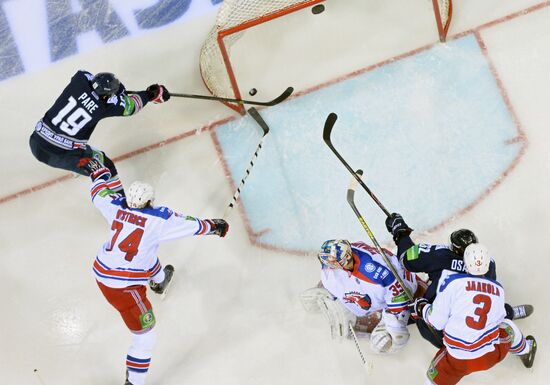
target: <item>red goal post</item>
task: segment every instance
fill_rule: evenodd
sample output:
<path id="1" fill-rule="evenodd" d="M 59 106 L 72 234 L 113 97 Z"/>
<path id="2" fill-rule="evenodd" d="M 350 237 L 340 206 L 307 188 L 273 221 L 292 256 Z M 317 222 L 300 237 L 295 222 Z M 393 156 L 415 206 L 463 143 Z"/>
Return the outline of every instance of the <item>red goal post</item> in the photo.
<path id="1" fill-rule="evenodd" d="M 230 58 L 230 48 L 242 35 L 246 30 L 255 26 L 325 1 L 326 0 L 224 0 L 220 6 L 214 26 L 208 35 L 201 49 L 200 56 L 200 72 L 204 83 L 211 93 L 218 97 L 242 99 Z M 440 41 L 445 41 L 451 20 L 452 12 L 452 0 L 432 0 Z M 244 115 L 245 109 L 242 104 L 227 102 L 223 104 Z"/>
<path id="2" fill-rule="evenodd" d="M 438 30 L 439 36 L 441 42 L 445 42 L 449 27 L 451 22 L 453 9 L 452 4 L 452 0 L 432 0 L 435 17 Z"/>
<path id="3" fill-rule="evenodd" d="M 200 69 L 202 78 L 206 86 L 213 95 L 220 97 L 242 99 L 231 63 L 230 56 L 230 48 L 239 38 L 245 30 L 258 25 L 310 6 L 323 2 L 325 0 L 225 0 L 221 5 L 214 25 L 201 49 L 200 58 Z M 246 113 L 245 109 L 241 104 L 225 102 L 227 106 L 242 114 Z"/>

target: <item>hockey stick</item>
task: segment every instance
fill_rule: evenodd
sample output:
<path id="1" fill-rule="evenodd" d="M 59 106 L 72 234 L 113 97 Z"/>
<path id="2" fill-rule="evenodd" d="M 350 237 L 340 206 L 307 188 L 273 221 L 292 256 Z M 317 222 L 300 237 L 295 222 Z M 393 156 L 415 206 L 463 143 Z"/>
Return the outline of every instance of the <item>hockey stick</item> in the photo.
<path id="1" fill-rule="evenodd" d="M 258 154 L 261 149 L 266 136 L 269 131 L 269 127 L 255 108 L 251 107 L 248 112 L 252 118 L 256 121 L 263 131 L 263 135 L 249 164 L 249 167 L 246 169 L 245 174 L 241 180 L 231 201 L 226 209 L 225 209 L 223 217 L 225 219 L 227 218 L 231 210 L 234 206 L 239 198 L 240 192 L 244 185 L 246 180 L 250 173 L 253 167 Z"/>
<path id="2" fill-rule="evenodd" d="M 372 372 L 374 366 L 372 361 L 367 361 L 359 344 L 358 339 L 351 323 L 351 321 L 348 325 L 352 338 L 353 338 L 356 349 L 363 363 L 364 369 L 369 376 Z"/>
<path id="3" fill-rule="evenodd" d="M 270 101 L 266 102 L 261 102 L 249 100 L 241 99 L 237 99 L 221 97 L 205 95 L 201 95 L 180 93 L 170 93 L 170 96 L 174 97 L 191 98 L 196 99 L 211 100 L 223 102 L 232 102 L 241 104 L 245 104 L 261 106 L 273 106 L 278 104 L 287 99 L 294 91 L 293 87 L 288 87 L 283 93 L 276 98 Z M 126 91 L 129 93 L 136 93 L 136 91 Z"/>
<path id="4" fill-rule="evenodd" d="M 414 300 L 408 288 L 405 284 L 393 265 L 390 261 L 386 254 L 374 236 L 374 235 L 354 203 L 354 199 L 355 189 L 357 185 L 357 180 L 361 181 L 361 177 L 363 173 L 362 169 L 357 171 L 353 173 L 354 177 L 360 179 L 352 179 L 348 188 L 347 193 L 347 200 L 362 226 L 365 230 L 378 251 L 384 260 L 386 264 L 393 274 L 403 289 L 410 301 Z"/>
<path id="5" fill-rule="evenodd" d="M 327 145 L 344 165 L 348 170 L 354 177 L 357 182 L 362 186 L 369 195 L 386 215 L 386 216 L 390 216 L 389 212 L 380 201 L 372 192 L 350 166 L 345 160 L 338 152 L 335 148 L 331 141 L 331 132 L 335 123 L 337 119 L 337 114 L 333 113 L 330 113 L 327 118 L 324 126 L 323 135 L 323 139 Z"/>

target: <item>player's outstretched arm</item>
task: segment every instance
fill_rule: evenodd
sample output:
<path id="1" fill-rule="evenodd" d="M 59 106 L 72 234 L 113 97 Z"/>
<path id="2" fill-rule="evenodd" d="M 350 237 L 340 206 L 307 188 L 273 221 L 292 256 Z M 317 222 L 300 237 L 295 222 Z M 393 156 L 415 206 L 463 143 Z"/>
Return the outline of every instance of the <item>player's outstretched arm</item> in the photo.
<path id="1" fill-rule="evenodd" d="M 124 103 L 124 107 L 123 116 L 135 115 L 137 113 L 149 102 L 157 104 L 165 102 L 170 99 L 170 94 L 164 85 L 153 84 L 143 91 L 130 91 L 128 95 L 124 93 L 123 95 Z"/>

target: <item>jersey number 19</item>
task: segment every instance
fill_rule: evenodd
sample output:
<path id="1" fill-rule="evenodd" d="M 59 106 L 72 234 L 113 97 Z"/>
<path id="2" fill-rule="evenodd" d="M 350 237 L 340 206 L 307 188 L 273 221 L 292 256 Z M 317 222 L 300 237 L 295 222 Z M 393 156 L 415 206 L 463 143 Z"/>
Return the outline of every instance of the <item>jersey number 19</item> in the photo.
<path id="1" fill-rule="evenodd" d="M 72 136 L 77 134 L 92 118 L 84 108 L 80 107 L 73 109 L 77 105 L 77 101 L 71 95 L 68 99 L 68 103 L 64 106 L 52 120 L 52 124 L 59 127 L 63 131 Z"/>

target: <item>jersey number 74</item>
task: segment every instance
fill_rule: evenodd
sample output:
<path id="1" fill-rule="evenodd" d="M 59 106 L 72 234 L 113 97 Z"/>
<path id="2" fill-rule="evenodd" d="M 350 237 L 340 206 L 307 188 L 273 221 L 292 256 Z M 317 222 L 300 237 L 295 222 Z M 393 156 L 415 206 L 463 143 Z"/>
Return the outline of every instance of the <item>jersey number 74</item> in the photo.
<path id="1" fill-rule="evenodd" d="M 117 244 L 117 240 L 123 228 L 124 224 L 118 221 L 113 221 L 111 229 L 115 231 L 111 240 L 110 247 L 106 250 L 111 252 L 116 245 L 119 250 L 125 254 L 125 260 L 130 261 L 137 255 L 140 242 L 144 232 L 144 230 L 140 228 L 137 228 L 133 231 L 125 238 Z"/>

